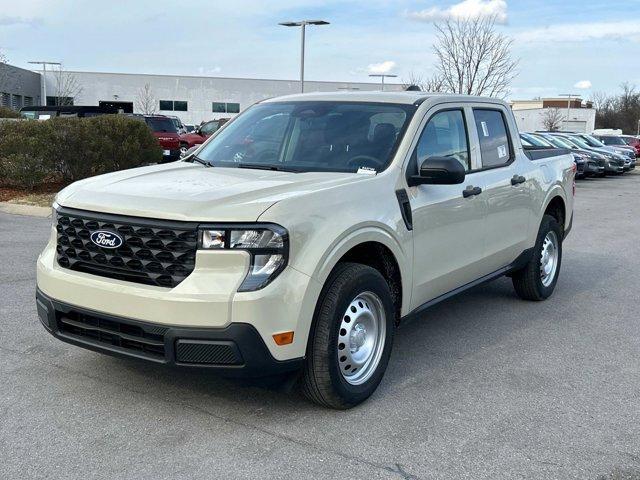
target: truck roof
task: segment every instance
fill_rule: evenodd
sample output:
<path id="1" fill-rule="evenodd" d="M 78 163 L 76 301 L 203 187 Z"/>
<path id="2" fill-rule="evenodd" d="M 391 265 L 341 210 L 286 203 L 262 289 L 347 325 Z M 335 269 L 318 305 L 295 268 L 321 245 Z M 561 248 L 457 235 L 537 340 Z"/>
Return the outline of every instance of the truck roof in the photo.
<path id="1" fill-rule="evenodd" d="M 502 100 L 493 98 L 454 94 L 438 93 L 434 93 L 418 91 L 397 91 L 393 92 L 375 91 L 340 91 L 338 92 L 318 92 L 295 94 L 271 98 L 263 101 L 264 103 L 298 101 L 340 101 L 363 102 L 376 102 L 402 104 L 418 104 L 428 99 L 440 97 L 449 102 L 454 101 L 466 102 L 473 101 L 505 104 Z"/>

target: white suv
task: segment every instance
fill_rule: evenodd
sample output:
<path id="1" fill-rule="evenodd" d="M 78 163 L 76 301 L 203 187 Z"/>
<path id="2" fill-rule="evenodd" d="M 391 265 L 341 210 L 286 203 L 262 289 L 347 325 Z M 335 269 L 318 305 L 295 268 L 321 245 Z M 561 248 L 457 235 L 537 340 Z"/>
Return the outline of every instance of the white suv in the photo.
<path id="1" fill-rule="evenodd" d="M 402 320 L 455 293 L 501 275 L 510 275 L 520 297 L 539 301 L 551 295 L 559 274 L 563 240 L 571 226 L 575 167 L 572 155 L 560 150 L 523 151 L 510 108 L 502 101 L 477 97 L 433 95 L 420 92 L 342 93 L 294 95 L 260 102 L 226 125 L 184 161 L 118 172 L 76 182 L 57 195 L 50 241 L 37 262 L 38 312 L 44 327 L 58 339 L 96 351 L 171 365 L 203 367 L 228 375 L 297 375 L 304 392 L 318 404 L 346 409 L 369 398 L 381 380 L 390 357 L 394 331 Z"/>

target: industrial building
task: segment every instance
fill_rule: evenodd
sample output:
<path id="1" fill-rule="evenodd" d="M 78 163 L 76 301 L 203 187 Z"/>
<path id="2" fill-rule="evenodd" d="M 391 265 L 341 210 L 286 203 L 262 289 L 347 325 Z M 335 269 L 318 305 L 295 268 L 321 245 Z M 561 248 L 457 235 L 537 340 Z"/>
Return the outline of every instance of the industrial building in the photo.
<path id="1" fill-rule="evenodd" d="M 41 102 L 41 75 L 35 72 L 10 65 L 0 62 L 0 106 L 10 108 L 17 110 L 25 106 L 39 105 Z"/>
<path id="2" fill-rule="evenodd" d="M 559 129 L 584 133 L 591 133 L 595 129 L 596 111 L 591 102 L 584 101 L 580 98 L 543 98 L 532 100 L 513 100 L 511 106 L 520 131 L 533 131 L 546 130 L 545 119 L 551 112 L 561 119 L 559 123 Z"/>
<path id="3" fill-rule="evenodd" d="M 76 91 L 64 92 L 68 102 L 77 105 L 114 105 L 126 112 L 149 113 L 149 105 L 154 113 L 178 116 L 186 124 L 197 124 L 206 120 L 231 117 L 258 101 L 266 98 L 296 93 L 300 92 L 300 81 L 291 80 L 213 77 L 205 76 L 154 75 L 148 74 L 107 73 L 72 71 L 63 74 L 75 77 L 73 82 Z M 379 83 L 330 82 L 321 81 L 305 81 L 305 91 L 376 90 L 382 88 Z M 57 98 L 54 93 L 58 90 L 59 73 L 46 71 L 47 104 L 54 104 Z M 391 85 L 387 84 L 384 90 L 402 90 L 401 85 Z"/>

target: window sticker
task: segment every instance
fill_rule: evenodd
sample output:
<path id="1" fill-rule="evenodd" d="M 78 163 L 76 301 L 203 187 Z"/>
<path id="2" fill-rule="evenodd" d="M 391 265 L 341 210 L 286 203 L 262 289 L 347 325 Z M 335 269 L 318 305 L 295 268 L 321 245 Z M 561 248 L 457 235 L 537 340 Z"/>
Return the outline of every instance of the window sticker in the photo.
<path id="1" fill-rule="evenodd" d="M 507 149 L 505 145 L 501 145 L 499 146 L 498 147 L 498 157 L 501 159 L 507 156 Z"/>
<path id="2" fill-rule="evenodd" d="M 376 169 L 370 167 L 364 166 L 360 166 L 357 171 L 357 174 L 374 175 L 378 174 L 377 173 Z"/>
<path id="3" fill-rule="evenodd" d="M 483 132 L 484 137 L 489 137 L 489 132 L 488 127 L 486 122 L 482 121 L 481 123 L 481 127 Z"/>

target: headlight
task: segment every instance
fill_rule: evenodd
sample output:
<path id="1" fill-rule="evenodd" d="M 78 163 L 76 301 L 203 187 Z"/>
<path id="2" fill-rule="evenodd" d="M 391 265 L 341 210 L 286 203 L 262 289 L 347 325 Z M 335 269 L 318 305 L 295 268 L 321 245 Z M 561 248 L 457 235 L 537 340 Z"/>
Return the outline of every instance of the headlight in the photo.
<path id="1" fill-rule="evenodd" d="M 288 259 L 289 243 L 287 230 L 276 224 L 260 224 L 238 225 L 227 224 L 225 225 L 214 225 L 201 227 L 199 234 L 199 248 L 205 250 L 244 250 L 250 253 L 251 261 L 249 270 L 238 290 L 240 292 L 257 290 L 263 288 L 279 275 L 286 266 Z"/>
<path id="2" fill-rule="evenodd" d="M 51 219 L 52 217 L 51 223 L 52 221 L 52 227 L 55 228 L 57 227 L 57 216 L 58 212 L 57 211 L 59 207 L 59 205 L 54 201 L 52 205 L 52 212 Z"/>

